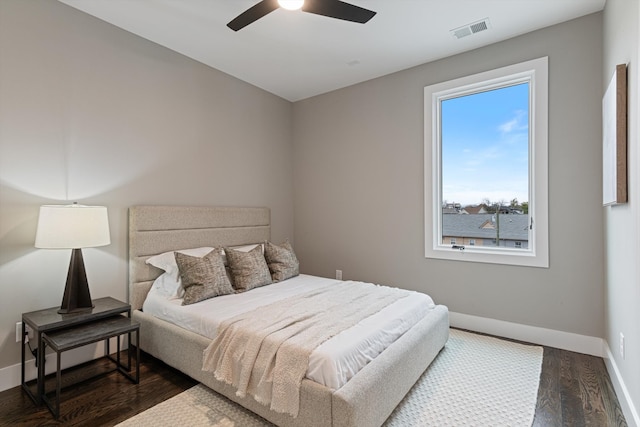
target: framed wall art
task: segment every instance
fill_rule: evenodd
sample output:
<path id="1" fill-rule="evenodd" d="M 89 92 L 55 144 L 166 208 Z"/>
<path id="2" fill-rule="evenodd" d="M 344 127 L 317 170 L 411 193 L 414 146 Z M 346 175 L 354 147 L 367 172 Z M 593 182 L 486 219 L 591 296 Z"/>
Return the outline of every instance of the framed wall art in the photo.
<path id="1" fill-rule="evenodd" d="M 627 67 L 624 63 L 616 67 L 603 99 L 603 206 L 609 206 L 627 202 L 627 71 Z"/>

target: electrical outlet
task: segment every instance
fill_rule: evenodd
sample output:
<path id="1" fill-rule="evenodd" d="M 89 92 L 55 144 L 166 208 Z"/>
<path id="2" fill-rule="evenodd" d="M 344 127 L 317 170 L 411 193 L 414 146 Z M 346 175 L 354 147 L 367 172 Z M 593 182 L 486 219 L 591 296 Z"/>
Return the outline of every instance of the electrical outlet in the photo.
<path id="1" fill-rule="evenodd" d="M 16 325 L 16 342 L 22 342 L 22 322 L 17 322 Z M 33 332 L 31 328 L 27 325 L 26 326 L 26 333 L 30 339 L 33 335 Z"/>
<path id="2" fill-rule="evenodd" d="M 338 280 L 342 280 L 342 270 L 336 270 L 336 279 Z"/>
<path id="3" fill-rule="evenodd" d="M 619 347 L 620 355 L 624 361 L 625 357 L 625 339 L 623 333 L 620 333 L 619 336 Z"/>

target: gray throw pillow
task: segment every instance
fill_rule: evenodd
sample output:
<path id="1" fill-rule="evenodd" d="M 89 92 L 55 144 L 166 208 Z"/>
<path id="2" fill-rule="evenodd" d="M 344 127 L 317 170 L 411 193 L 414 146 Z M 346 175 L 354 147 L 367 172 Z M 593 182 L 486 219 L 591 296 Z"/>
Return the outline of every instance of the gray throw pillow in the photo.
<path id="1" fill-rule="evenodd" d="M 287 241 L 279 245 L 277 245 L 267 241 L 265 244 L 264 256 L 270 270 L 272 279 L 275 282 L 279 282 L 295 276 L 299 275 L 299 263 L 297 258 L 290 243 Z"/>
<path id="2" fill-rule="evenodd" d="M 192 304 L 221 295 L 230 294 L 235 293 L 226 273 L 221 249 L 216 248 L 201 258 L 187 255 L 177 252 L 174 253 L 175 259 L 178 266 L 183 287 L 185 291 L 182 305 L 187 305 Z"/>
<path id="3" fill-rule="evenodd" d="M 237 292 L 243 292 L 258 287 L 271 284 L 272 280 L 269 270 L 263 255 L 261 245 L 248 252 L 237 251 L 230 248 L 224 248 L 233 281 L 233 285 Z"/>

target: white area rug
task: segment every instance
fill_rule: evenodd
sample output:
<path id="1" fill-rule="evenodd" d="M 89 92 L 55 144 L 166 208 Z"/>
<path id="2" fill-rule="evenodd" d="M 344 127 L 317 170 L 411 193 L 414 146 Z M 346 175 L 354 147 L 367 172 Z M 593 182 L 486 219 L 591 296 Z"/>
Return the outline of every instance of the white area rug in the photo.
<path id="1" fill-rule="evenodd" d="M 444 349 L 403 400 L 385 423 L 388 427 L 425 426 L 515 426 L 531 426 L 534 417 L 543 352 L 541 347 L 523 345 L 507 341 L 451 329 L 450 337 Z M 198 385 L 118 425 L 122 427 L 142 426 L 157 427 L 184 425 L 196 427 L 201 426 L 270 426 L 266 421 L 202 385 Z"/>
<path id="2" fill-rule="evenodd" d="M 449 339 L 444 349 L 399 405 L 386 422 L 384 426 L 515 426 L 531 426 L 534 418 L 543 353 L 542 347 L 526 345 L 451 329 Z"/>

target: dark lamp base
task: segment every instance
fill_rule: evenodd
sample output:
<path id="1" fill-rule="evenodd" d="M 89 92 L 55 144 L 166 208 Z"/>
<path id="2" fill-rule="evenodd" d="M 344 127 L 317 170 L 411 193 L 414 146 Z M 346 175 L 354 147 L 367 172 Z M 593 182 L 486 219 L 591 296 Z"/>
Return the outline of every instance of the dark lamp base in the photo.
<path id="1" fill-rule="evenodd" d="M 73 249 L 63 298 L 61 306 L 57 313 L 62 314 L 67 314 L 83 312 L 90 312 L 94 306 L 91 299 L 81 249 Z"/>
<path id="2" fill-rule="evenodd" d="M 86 312 L 91 312 L 94 307 L 93 305 L 89 307 L 88 307 L 69 309 L 65 309 L 61 308 L 56 312 L 59 314 L 70 314 Z"/>

